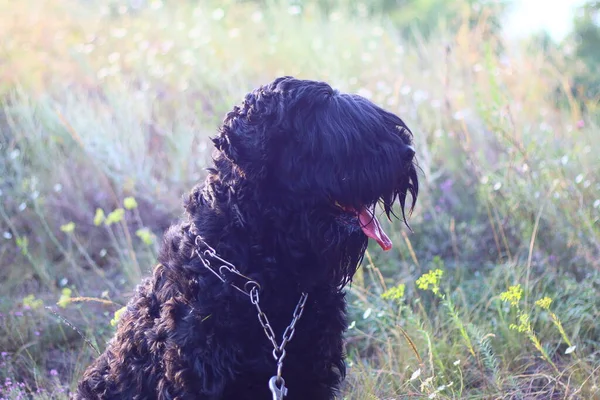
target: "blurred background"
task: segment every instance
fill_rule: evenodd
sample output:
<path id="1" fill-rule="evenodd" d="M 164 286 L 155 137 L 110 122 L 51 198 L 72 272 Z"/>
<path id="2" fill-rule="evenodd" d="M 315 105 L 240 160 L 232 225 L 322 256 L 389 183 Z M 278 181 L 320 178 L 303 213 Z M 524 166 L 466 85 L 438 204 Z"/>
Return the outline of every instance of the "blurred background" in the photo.
<path id="1" fill-rule="evenodd" d="M 326 81 L 340 90 L 359 93 L 402 117 L 414 133 L 423 194 L 410 221 L 413 233 L 397 222 L 386 224 L 396 247 L 387 254 L 372 246 L 349 291 L 348 376 L 344 389 L 344 399 L 600 399 L 600 156 L 600 110 L 600 1 L 381 0 L 254 0 L 202 1 L 0 0 L 0 399 L 66 399 L 78 376 L 111 336 L 118 315 L 137 282 L 152 269 L 163 230 L 182 215 L 182 196 L 202 179 L 212 151 L 208 141 L 224 115 L 250 90 L 283 74 Z"/>

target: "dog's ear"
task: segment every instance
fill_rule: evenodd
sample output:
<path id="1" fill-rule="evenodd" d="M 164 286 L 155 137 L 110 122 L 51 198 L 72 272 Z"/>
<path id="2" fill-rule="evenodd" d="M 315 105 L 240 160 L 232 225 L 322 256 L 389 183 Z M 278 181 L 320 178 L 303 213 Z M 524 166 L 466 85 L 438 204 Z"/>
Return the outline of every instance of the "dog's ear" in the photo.
<path id="1" fill-rule="evenodd" d="M 281 129 L 277 127 L 279 110 L 277 106 L 279 94 L 266 91 L 262 88 L 248 94 L 241 106 L 236 106 L 226 116 L 219 130 L 219 135 L 211 140 L 219 153 L 237 167 L 246 176 L 250 175 L 256 180 L 266 175 L 267 157 L 267 142 Z"/>

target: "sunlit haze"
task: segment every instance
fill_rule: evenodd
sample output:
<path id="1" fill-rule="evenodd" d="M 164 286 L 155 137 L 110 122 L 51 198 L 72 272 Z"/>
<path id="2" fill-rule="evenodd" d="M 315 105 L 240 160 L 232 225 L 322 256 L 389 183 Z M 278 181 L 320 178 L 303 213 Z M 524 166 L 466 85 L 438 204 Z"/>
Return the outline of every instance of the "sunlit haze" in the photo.
<path id="1" fill-rule="evenodd" d="M 572 20 L 577 8 L 586 2 L 582 0 L 516 0 L 509 13 L 504 28 L 505 33 L 510 37 L 515 38 L 521 38 L 542 31 L 547 31 L 554 40 L 559 41 L 569 34 L 572 28 Z"/>

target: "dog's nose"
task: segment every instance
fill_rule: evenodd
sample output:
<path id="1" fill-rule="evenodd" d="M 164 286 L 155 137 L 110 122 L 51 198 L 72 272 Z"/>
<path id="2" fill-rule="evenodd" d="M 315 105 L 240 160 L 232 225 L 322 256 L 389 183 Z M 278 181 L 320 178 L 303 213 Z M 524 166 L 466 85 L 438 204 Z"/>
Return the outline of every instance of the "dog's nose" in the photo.
<path id="1" fill-rule="evenodd" d="M 408 146 L 405 147 L 403 158 L 405 158 L 410 161 L 411 160 L 412 160 L 416 152 L 413 146 L 408 145 Z"/>

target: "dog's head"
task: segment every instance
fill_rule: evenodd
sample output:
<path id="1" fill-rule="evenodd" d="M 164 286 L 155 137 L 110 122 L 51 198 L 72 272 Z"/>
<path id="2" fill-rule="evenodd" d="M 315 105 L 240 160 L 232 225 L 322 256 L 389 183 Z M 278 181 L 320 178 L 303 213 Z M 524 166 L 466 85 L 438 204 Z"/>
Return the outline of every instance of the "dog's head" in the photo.
<path id="1" fill-rule="evenodd" d="M 218 136 L 213 141 L 217 149 L 215 161 L 218 170 L 226 171 L 221 178 L 239 194 L 244 191 L 245 200 L 236 204 L 242 214 L 239 219 L 263 226 L 265 235 L 272 235 L 270 240 L 283 256 L 291 254 L 331 266 L 326 278 L 343 285 L 350 280 L 365 251 L 368 238 L 372 238 L 386 251 L 393 245 L 375 216 L 375 206 L 378 202 L 389 219 L 395 215 L 392 207 L 395 201 L 399 201 L 401 218 L 406 222 L 406 211 L 412 211 L 418 195 L 418 182 L 414 159 L 415 151 L 412 145 L 412 134 L 400 118 L 358 95 L 339 93 L 326 83 L 283 77 L 248 94 L 243 103 L 227 114 Z M 251 206 L 245 203 L 251 199 L 257 202 Z M 410 205 L 406 203 L 409 192 L 411 196 Z"/>

